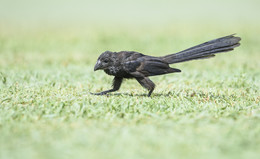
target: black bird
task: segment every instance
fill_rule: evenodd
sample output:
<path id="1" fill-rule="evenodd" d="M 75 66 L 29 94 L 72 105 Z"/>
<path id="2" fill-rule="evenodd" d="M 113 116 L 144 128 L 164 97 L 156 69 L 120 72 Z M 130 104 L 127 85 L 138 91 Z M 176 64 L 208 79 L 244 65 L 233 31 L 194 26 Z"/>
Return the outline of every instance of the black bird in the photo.
<path id="1" fill-rule="evenodd" d="M 181 70 L 174 68 L 172 68 L 168 65 L 171 64 L 193 60 L 209 58 L 214 57 L 216 53 L 221 53 L 230 51 L 239 46 L 241 38 L 233 35 L 222 37 L 217 39 L 206 42 L 177 53 L 159 57 L 149 56 L 138 52 L 132 51 L 124 51 L 116 52 L 106 51 L 100 55 L 94 68 L 94 71 L 99 70 L 103 70 L 109 75 L 114 76 L 113 84 L 113 88 L 99 93 L 91 93 L 97 95 L 102 95 L 119 90 L 124 78 L 134 78 L 145 88 L 149 91 L 148 96 L 150 96 L 155 88 L 155 84 L 149 79 L 149 76 L 153 76 L 171 73 L 177 72 L 181 72 Z"/>

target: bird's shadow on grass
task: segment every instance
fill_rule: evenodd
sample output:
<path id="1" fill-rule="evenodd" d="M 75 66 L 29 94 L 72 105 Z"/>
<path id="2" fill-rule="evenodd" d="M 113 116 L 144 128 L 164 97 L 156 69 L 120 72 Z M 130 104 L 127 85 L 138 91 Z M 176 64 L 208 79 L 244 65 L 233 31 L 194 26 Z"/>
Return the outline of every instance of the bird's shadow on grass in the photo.
<path id="1" fill-rule="evenodd" d="M 166 94 L 160 93 L 153 93 L 150 97 L 148 95 L 147 93 L 139 94 L 124 93 L 112 93 L 107 95 L 108 96 L 122 96 L 137 97 L 135 96 L 139 97 L 149 97 L 150 98 L 151 97 L 158 97 L 163 96 L 168 97 L 166 96 L 171 96 L 171 94 L 170 93 Z"/>
<path id="2" fill-rule="evenodd" d="M 91 95 L 98 96 L 108 96 L 106 97 L 113 96 L 122 96 L 137 97 L 135 96 L 140 97 L 149 97 L 148 94 L 148 93 L 139 94 L 125 93 L 111 93 L 100 95 L 96 95 L 92 93 L 90 93 Z M 173 94 L 171 93 L 164 94 L 162 93 L 153 93 L 150 97 L 156 96 L 154 97 L 166 96 L 164 97 L 170 96 Z"/>
<path id="3" fill-rule="evenodd" d="M 120 96 L 139 97 L 148 97 L 146 98 L 156 97 L 177 97 L 181 96 L 185 98 L 200 98 L 206 100 L 217 100 L 215 99 L 222 100 L 232 99 L 236 98 L 236 95 L 234 94 L 228 95 L 224 94 L 220 94 L 211 92 L 205 92 L 193 90 L 194 91 L 184 92 L 177 92 L 159 93 L 154 93 L 149 97 L 148 96 L 148 94 L 144 93 L 140 94 L 124 93 L 111 93 L 101 96 L 106 96 L 108 97 L 115 96 L 119 97 Z"/>

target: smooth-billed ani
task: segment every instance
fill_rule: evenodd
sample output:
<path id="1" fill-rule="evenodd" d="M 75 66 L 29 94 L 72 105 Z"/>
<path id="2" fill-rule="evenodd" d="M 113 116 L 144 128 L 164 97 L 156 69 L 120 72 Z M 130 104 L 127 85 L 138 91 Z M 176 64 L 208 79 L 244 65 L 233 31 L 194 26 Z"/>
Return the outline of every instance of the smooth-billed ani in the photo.
<path id="1" fill-rule="evenodd" d="M 145 55 L 141 53 L 133 51 L 124 51 L 116 52 L 106 51 L 100 55 L 94 68 L 94 71 L 99 70 L 103 70 L 109 75 L 114 76 L 113 84 L 113 88 L 99 93 L 91 93 L 97 95 L 102 95 L 119 90 L 124 78 L 134 78 L 145 88 L 149 91 L 148 96 L 150 96 L 155 88 L 155 84 L 147 77 L 171 73 L 177 72 L 181 72 L 181 70 L 174 68 L 172 68 L 168 65 L 171 64 L 193 60 L 209 58 L 214 57 L 216 53 L 221 53 L 230 51 L 239 46 L 241 38 L 233 35 L 229 35 L 224 37 L 209 41 L 174 54 L 170 54 L 165 56 L 157 57 Z"/>

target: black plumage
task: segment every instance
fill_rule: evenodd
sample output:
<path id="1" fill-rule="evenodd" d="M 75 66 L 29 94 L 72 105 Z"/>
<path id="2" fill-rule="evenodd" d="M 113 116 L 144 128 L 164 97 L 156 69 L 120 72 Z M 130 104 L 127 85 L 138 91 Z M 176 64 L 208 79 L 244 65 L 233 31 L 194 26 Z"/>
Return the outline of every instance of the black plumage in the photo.
<path id="1" fill-rule="evenodd" d="M 92 93 L 98 95 L 102 95 L 119 90 L 124 78 L 134 78 L 145 88 L 149 90 L 148 96 L 150 96 L 154 89 L 156 85 L 147 77 L 177 72 L 181 72 L 181 70 L 175 68 L 171 68 L 169 65 L 171 64 L 193 60 L 208 58 L 214 57 L 216 53 L 221 53 L 230 51 L 239 46 L 241 38 L 233 35 L 229 35 L 224 37 L 209 41 L 202 44 L 198 45 L 177 53 L 164 56 L 160 57 L 149 56 L 133 51 L 126 51 L 116 52 L 106 51 L 100 55 L 95 66 L 94 71 L 99 70 L 103 70 L 109 75 L 114 76 L 113 84 L 113 88 L 109 90 L 98 93 Z"/>

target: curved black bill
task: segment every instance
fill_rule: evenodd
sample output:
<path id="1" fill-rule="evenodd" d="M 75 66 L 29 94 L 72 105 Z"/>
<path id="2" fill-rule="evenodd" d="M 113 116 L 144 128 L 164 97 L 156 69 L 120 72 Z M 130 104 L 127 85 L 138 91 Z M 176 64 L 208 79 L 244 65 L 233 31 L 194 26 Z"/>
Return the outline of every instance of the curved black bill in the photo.
<path id="1" fill-rule="evenodd" d="M 95 63 L 94 71 L 101 69 L 101 62 L 99 61 L 97 61 L 96 65 Z"/>

